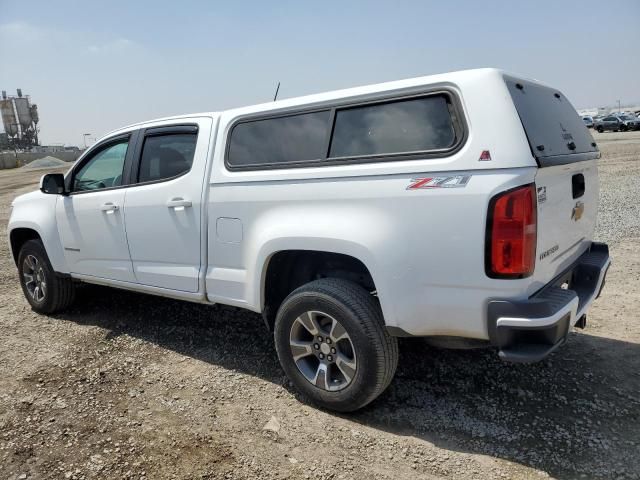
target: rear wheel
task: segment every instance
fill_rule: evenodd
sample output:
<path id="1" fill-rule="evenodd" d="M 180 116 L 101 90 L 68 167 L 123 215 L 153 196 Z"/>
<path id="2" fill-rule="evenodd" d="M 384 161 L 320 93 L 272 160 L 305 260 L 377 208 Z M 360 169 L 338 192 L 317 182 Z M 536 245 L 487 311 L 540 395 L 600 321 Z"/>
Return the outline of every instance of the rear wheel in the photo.
<path id="1" fill-rule="evenodd" d="M 600 133 L 602 133 L 604 130 L 602 126 L 599 126 L 595 129 Z"/>
<path id="2" fill-rule="evenodd" d="M 21 248 L 18 259 L 18 267 L 22 289 L 26 299 L 34 310 L 39 313 L 51 314 L 62 310 L 70 306 L 74 299 L 74 286 L 72 280 L 68 278 L 60 277 L 53 270 L 41 240 L 29 240 Z"/>
<path id="3" fill-rule="evenodd" d="M 386 332 L 381 311 L 376 299 L 363 288 L 352 282 L 340 279 L 321 279 L 309 283 L 292 292 L 284 301 L 277 314 L 274 333 L 276 348 L 281 365 L 292 383 L 312 402 L 324 408 L 344 412 L 357 410 L 374 400 L 391 382 L 397 365 L 398 355 L 397 340 Z"/>

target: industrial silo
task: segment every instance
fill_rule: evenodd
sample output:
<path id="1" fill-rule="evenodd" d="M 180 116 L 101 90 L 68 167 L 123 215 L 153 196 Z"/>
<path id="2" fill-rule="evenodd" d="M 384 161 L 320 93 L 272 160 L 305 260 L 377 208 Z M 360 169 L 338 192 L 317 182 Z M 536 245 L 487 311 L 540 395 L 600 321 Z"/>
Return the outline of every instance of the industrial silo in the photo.
<path id="1" fill-rule="evenodd" d="M 31 111 L 28 97 L 19 97 L 13 99 L 19 122 L 23 132 L 27 130 L 31 127 L 32 123 Z"/>
<path id="2" fill-rule="evenodd" d="M 18 124 L 19 126 L 18 120 L 16 117 L 13 104 L 13 99 L 9 98 L 3 98 L 0 102 L 0 109 L 5 132 L 11 137 L 13 137 L 17 135 L 19 131 Z"/>
<path id="3" fill-rule="evenodd" d="M 5 131 L 11 139 L 10 142 L 14 148 L 29 149 L 33 146 L 38 144 L 38 130 L 37 126 L 39 119 L 38 113 L 36 105 L 31 105 L 29 96 L 23 96 L 21 89 L 17 89 L 17 96 L 7 96 L 5 91 L 2 91 L 2 98 L 0 101 L 1 113 Z"/>
<path id="4" fill-rule="evenodd" d="M 39 121 L 38 108 L 36 104 L 32 104 L 30 108 L 31 112 L 31 118 L 32 120 L 36 125 Z"/>

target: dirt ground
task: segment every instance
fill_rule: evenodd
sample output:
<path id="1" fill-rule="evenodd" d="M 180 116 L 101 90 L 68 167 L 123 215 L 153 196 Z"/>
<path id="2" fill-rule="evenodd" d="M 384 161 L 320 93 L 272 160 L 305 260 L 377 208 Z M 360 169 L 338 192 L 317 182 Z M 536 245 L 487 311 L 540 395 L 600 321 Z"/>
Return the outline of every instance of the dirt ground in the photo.
<path id="1" fill-rule="evenodd" d="M 613 263 L 603 295 L 591 309 L 586 330 L 571 334 L 568 343 L 547 360 L 533 365 L 502 364 L 493 350 L 443 350 L 427 346 L 423 340 L 402 340 L 399 368 L 390 388 L 373 404 L 356 414 L 338 416 L 302 404 L 285 379 L 260 316 L 227 307 L 209 307 L 93 286 L 83 287 L 72 310 L 52 318 L 35 314 L 23 298 L 15 268 L 5 241 L 0 242 L 0 479 L 53 478 L 190 478 L 340 479 L 525 478 L 640 478 L 640 149 L 640 132 L 595 135 L 603 153 L 601 164 L 602 200 L 598 238 L 610 242 Z M 5 237 L 11 199 L 34 188 L 43 171 L 0 171 L 0 236 Z M 262 428 L 273 416 L 280 426 L 277 435 Z"/>

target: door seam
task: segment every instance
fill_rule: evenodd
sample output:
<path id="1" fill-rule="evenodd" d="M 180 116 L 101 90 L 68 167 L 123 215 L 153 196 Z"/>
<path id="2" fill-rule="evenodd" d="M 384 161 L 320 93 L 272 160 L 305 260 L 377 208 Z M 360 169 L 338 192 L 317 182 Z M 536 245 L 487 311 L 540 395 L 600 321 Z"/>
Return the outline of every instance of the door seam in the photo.
<path id="1" fill-rule="evenodd" d="M 125 236 L 125 240 L 130 261 L 133 275 L 137 283 L 141 283 L 137 276 L 134 265 L 129 243 L 127 230 L 126 223 L 126 210 L 128 189 L 125 189 L 125 193 L 123 201 L 122 214 L 123 227 Z"/>

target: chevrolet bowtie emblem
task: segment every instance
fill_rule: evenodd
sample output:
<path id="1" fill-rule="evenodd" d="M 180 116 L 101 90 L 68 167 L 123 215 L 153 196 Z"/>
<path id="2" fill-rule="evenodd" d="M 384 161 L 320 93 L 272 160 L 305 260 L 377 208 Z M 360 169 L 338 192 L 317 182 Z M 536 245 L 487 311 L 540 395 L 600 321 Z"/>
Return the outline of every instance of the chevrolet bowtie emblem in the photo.
<path id="1" fill-rule="evenodd" d="M 584 203 L 579 201 L 578 201 L 574 207 L 573 208 L 571 218 L 572 220 L 577 221 L 581 218 L 584 212 Z"/>

